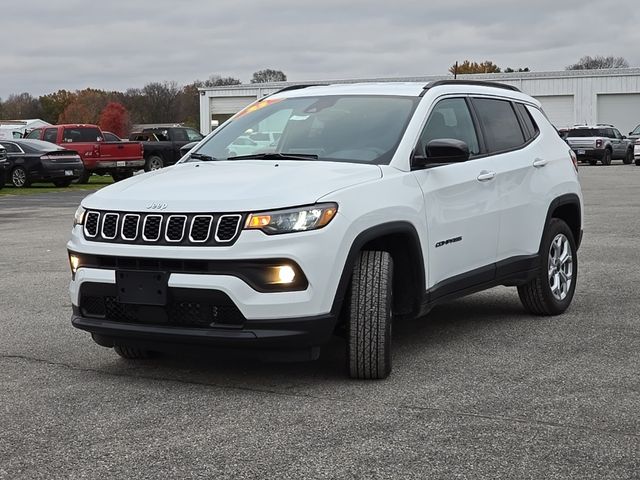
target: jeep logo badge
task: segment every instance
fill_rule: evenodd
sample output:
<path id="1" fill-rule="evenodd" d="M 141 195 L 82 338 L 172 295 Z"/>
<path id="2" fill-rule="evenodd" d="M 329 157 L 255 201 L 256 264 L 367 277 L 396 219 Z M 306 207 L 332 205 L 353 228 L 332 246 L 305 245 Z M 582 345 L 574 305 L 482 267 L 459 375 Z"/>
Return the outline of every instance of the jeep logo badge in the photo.
<path id="1" fill-rule="evenodd" d="M 146 208 L 146 209 L 153 210 L 164 210 L 167 208 L 167 204 L 165 203 L 150 203 Z"/>

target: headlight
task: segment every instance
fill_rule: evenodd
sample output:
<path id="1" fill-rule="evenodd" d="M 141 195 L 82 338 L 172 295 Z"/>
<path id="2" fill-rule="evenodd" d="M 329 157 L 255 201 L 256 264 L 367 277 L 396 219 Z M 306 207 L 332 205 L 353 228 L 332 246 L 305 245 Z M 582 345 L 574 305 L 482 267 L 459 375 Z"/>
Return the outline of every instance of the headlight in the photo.
<path id="1" fill-rule="evenodd" d="M 267 234 L 279 234 L 318 229 L 327 225 L 336 216 L 338 205 L 334 203 L 327 203 L 276 211 L 256 213 L 248 215 L 245 225 L 245 229 L 258 229 Z"/>
<path id="2" fill-rule="evenodd" d="M 83 225 L 86 211 L 82 206 L 79 206 L 76 211 L 74 215 L 74 219 L 73 224 L 74 228 L 77 225 Z"/>

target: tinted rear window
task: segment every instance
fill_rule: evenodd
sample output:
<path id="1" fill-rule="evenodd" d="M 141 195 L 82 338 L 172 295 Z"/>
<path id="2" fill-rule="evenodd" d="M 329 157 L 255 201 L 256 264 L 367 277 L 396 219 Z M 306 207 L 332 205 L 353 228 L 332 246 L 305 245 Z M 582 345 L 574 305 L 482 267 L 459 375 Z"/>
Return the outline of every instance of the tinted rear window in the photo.
<path id="1" fill-rule="evenodd" d="M 65 128 L 63 135 L 63 142 L 68 143 L 88 142 L 89 143 L 95 142 L 103 140 L 100 130 L 96 128 L 88 127 L 81 128 Z"/>
<path id="2" fill-rule="evenodd" d="M 571 129 L 568 134 L 568 137 L 607 137 L 606 133 L 604 129 L 580 128 L 575 129 Z"/>
<path id="3" fill-rule="evenodd" d="M 473 102 L 481 123 L 486 137 L 487 146 L 490 152 L 497 152 L 504 151 L 519 147 L 525 143 L 525 139 L 511 102 L 503 100 L 474 98 Z"/>

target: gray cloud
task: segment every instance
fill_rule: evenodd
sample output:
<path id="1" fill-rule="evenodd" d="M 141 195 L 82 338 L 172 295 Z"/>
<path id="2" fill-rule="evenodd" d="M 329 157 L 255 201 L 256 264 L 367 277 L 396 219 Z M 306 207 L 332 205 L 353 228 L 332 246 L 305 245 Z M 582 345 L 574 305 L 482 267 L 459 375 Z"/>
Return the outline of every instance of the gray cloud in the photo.
<path id="1" fill-rule="evenodd" d="M 535 70 L 558 70 L 586 55 L 622 55 L 634 66 L 640 66 L 640 10 L 632 0 L 603 0 L 597 3 L 575 0 L 526 2 L 503 0 L 450 0 L 434 5 L 423 1 L 333 0 L 309 3 L 289 0 L 186 1 L 164 0 L 91 2 L 76 0 L 56 2 L 33 0 L 28 7 L 16 4 L 2 6 L 2 46 L 0 50 L 0 97 L 24 91 L 37 95 L 57 90 L 89 87 L 118 90 L 141 86 L 150 81 L 176 80 L 180 85 L 213 74 L 236 76 L 247 83 L 254 71 L 267 67 L 285 70 L 290 80 L 301 80 L 442 74 L 457 60 L 492 60 L 502 67 L 529 67 Z"/>

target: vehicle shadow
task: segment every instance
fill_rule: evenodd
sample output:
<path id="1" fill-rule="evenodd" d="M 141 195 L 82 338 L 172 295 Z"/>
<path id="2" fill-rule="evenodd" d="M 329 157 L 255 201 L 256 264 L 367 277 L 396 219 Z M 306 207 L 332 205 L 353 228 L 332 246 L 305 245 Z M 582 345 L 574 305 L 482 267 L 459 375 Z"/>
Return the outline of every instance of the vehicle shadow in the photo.
<path id="1" fill-rule="evenodd" d="M 319 359 L 314 361 L 279 362 L 254 356 L 247 352 L 239 351 L 219 351 L 204 349 L 192 349 L 187 352 L 162 353 L 150 360 L 137 364 L 136 373 L 143 375 L 149 374 L 165 378 L 179 378 L 183 381 L 230 385 L 241 384 L 243 388 L 290 385 L 311 382 L 317 380 L 347 381 L 346 339 L 335 336 L 323 348 Z M 477 336 L 479 331 L 508 328 L 519 323 L 534 320 L 521 306 L 516 294 L 494 294 L 485 292 L 451 302 L 437 307 L 424 317 L 411 320 L 402 320 L 394 323 L 393 337 L 394 365 L 408 365 L 412 359 L 429 354 L 430 349 L 446 349 L 448 345 Z M 127 368 L 132 364 L 118 358 L 112 365 L 113 369 Z"/>

